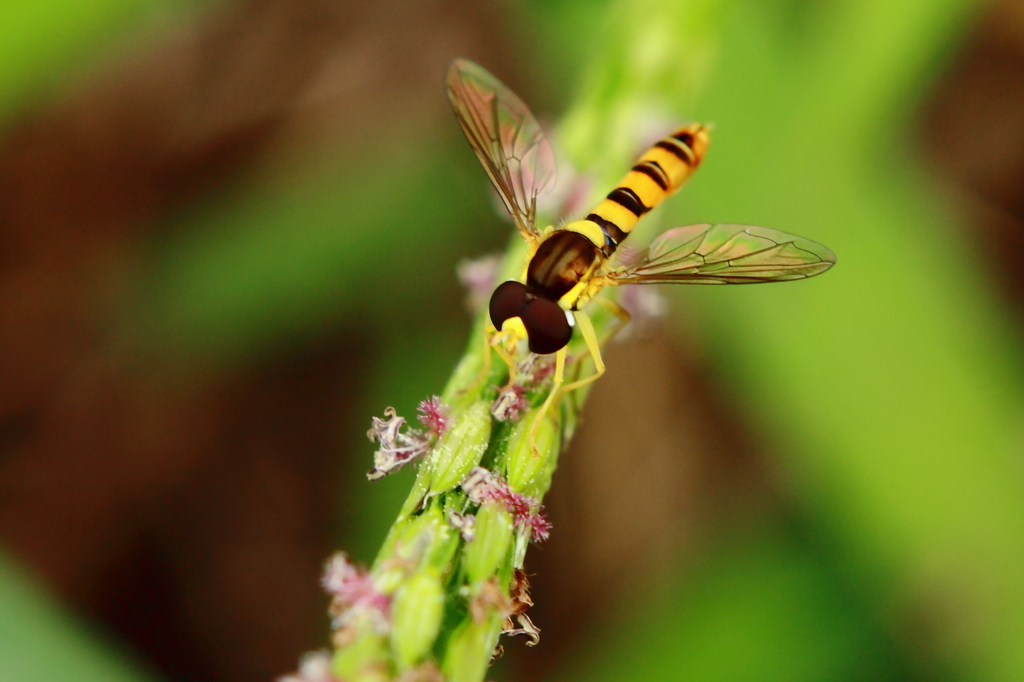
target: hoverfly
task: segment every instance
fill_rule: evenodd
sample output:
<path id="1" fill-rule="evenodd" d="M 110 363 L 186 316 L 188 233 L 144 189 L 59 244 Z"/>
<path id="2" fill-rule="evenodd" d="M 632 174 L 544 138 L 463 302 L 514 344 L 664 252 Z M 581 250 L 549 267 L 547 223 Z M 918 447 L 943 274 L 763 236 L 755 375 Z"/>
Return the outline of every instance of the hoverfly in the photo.
<path id="1" fill-rule="evenodd" d="M 627 265 L 616 258 L 616 250 L 644 215 L 681 187 L 699 165 L 709 144 L 707 127 L 699 124 L 685 125 L 647 149 L 618 185 L 583 219 L 539 230 L 535 224 L 538 197 L 554 184 L 555 160 L 550 146 L 529 108 L 510 90 L 484 68 L 466 59 L 455 59 L 447 69 L 447 90 L 456 118 L 528 248 L 526 265 L 519 279 L 504 282 L 495 289 L 489 302 L 488 351 L 493 346 L 514 371 L 511 357 L 520 341 L 525 340 L 530 351 L 539 355 L 556 353 L 554 386 L 539 414 L 540 419 L 557 395 L 594 381 L 606 371 L 594 327 L 582 307 L 606 287 L 628 284 L 734 284 L 796 280 L 820 274 L 836 263 L 833 252 L 820 244 L 769 228 L 726 224 L 677 227 L 662 234 Z M 593 360 L 595 373 L 568 384 L 563 383 L 567 349 L 575 327 L 579 329 Z M 616 313 L 629 319 L 621 308 Z"/>

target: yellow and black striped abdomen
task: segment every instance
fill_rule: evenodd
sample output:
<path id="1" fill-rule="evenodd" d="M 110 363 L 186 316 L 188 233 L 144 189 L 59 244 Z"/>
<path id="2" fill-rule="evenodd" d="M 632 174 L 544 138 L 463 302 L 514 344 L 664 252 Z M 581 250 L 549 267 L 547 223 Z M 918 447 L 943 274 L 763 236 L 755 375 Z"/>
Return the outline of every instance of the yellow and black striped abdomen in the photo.
<path id="1" fill-rule="evenodd" d="M 594 242 L 606 257 L 610 256 L 632 230 L 643 215 L 681 187 L 700 163 L 708 146 L 707 128 L 699 124 L 693 124 L 682 128 L 655 144 L 642 155 L 636 164 L 598 206 L 583 220 L 567 225 L 566 229 L 584 234 Z M 593 239 L 599 235 L 604 238 L 600 242 Z"/>

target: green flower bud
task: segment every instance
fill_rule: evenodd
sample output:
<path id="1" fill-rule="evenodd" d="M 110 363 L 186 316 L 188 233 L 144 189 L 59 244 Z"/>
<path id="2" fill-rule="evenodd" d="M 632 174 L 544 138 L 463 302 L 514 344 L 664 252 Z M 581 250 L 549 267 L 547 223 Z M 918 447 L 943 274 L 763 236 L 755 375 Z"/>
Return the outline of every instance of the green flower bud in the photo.
<path id="1" fill-rule="evenodd" d="M 502 618 L 497 613 L 492 613 L 483 620 L 478 622 L 469 617 L 452 636 L 446 653 L 443 669 L 448 682 L 481 682 L 484 678 L 493 652 L 498 640 Z"/>
<path id="2" fill-rule="evenodd" d="M 448 528 L 440 511 L 433 507 L 429 507 L 420 514 L 412 517 L 405 521 L 401 531 L 395 536 L 391 551 L 394 557 L 407 561 L 417 563 L 422 559 L 427 548 L 433 545 L 438 539 L 438 535 Z"/>
<path id="3" fill-rule="evenodd" d="M 443 617 L 445 596 L 441 581 L 437 575 L 430 571 L 421 571 L 415 575 L 398 590 L 392 605 L 392 621 L 391 644 L 401 670 L 411 667 L 417 663 L 430 651 L 437 637 Z"/>
<path id="4" fill-rule="evenodd" d="M 500 504 L 493 501 L 486 501 L 476 515 L 474 540 L 466 545 L 464 553 L 464 564 L 470 584 L 481 582 L 493 576 L 508 556 L 512 546 L 514 527 L 513 516 Z"/>
<path id="5" fill-rule="evenodd" d="M 402 585 L 411 571 L 426 567 L 441 575 L 447 572 L 458 545 L 459 532 L 447 522 L 442 510 L 434 505 L 430 505 L 421 514 L 397 521 L 386 542 L 388 558 L 401 560 L 376 566 L 375 582 L 379 590 L 386 594 L 392 593 Z"/>
<path id="6" fill-rule="evenodd" d="M 389 679 L 387 657 L 386 638 L 376 635 L 367 635 L 336 650 L 332 660 L 332 670 L 335 678 L 349 682 L 384 682 Z"/>
<path id="7" fill-rule="evenodd" d="M 549 416 L 536 423 L 534 434 L 535 451 L 531 444 L 530 432 L 534 427 L 539 409 L 535 408 L 525 413 L 513 429 L 508 442 L 505 458 L 506 478 L 512 491 L 535 497 L 542 498 L 549 488 L 559 453 L 560 439 L 559 429 L 556 421 Z"/>
<path id="8" fill-rule="evenodd" d="M 380 556 L 386 556 L 393 561 L 375 567 L 374 573 L 376 585 L 380 591 L 386 594 L 392 593 L 404 583 L 410 572 L 409 566 L 418 567 L 429 546 L 434 543 L 441 528 L 440 517 L 428 510 L 421 514 L 397 521 L 385 543 L 387 550 Z"/>
<path id="9" fill-rule="evenodd" d="M 388 595 L 394 592 L 402 585 L 407 573 L 400 565 L 393 565 L 379 571 L 374 576 L 374 583 L 378 590 L 383 594 Z"/>
<path id="10" fill-rule="evenodd" d="M 491 430 L 490 406 L 485 401 L 477 401 L 458 414 L 452 415 L 455 420 L 454 425 L 440 437 L 424 466 L 429 467 L 431 473 L 429 494 L 436 495 L 456 487 L 480 461 L 488 446 Z"/>
<path id="11" fill-rule="evenodd" d="M 416 479 L 410 492 L 406 499 L 399 516 L 408 516 L 420 509 L 430 490 L 431 470 L 426 461 L 418 467 Z"/>

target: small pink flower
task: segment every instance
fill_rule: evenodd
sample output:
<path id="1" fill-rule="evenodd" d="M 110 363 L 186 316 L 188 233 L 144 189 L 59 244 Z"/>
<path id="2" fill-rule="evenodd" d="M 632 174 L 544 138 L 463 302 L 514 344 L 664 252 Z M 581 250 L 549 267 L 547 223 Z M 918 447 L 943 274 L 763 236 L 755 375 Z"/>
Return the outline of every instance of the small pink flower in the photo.
<path id="1" fill-rule="evenodd" d="M 497 255 L 491 255 L 472 260 L 462 260 L 457 267 L 457 275 L 460 282 L 467 291 L 465 305 L 472 314 L 483 308 L 489 299 L 496 285 L 501 263 L 501 257 Z"/>
<path id="2" fill-rule="evenodd" d="M 531 535 L 531 541 L 536 542 L 540 542 L 548 539 L 553 525 L 539 511 L 544 508 L 542 505 L 535 514 L 531 514 L 527 522 Z"/>
<path id="3" fill-rule="evenodd" d="M 522 386 L 515 384 L 500 392 L 491 409 L 491 413 L 494 418 L 500 422 L 510 421 L 514 422 L 518 420 L 523 412 L 528 409 L 529 405 L 526 399 L 526 391 Z"/>
<path id="4" fill-rule="evenodd" d="M 537 360 L 534 365 L 532 374 L 529 381 L 535 386 L 539 386 L 553 376 L 556 368 L 556 362 L 554 356 L 536 356 Z M 567 358 L 567 364 L 571 359 Z"/>
<path id="5" fill-rule="evenodd" d="M 491 413 L 497 421 L 517 421 L 529 407 L 527 396 L 528 392 L 539 387 L 551 378 L 555 370 L 555 360 L 551 357 L 539 356 L 531 353 L 516 365 L 514 382 L 500 392 L 492 406 Z"/>
<path id="6" fill-rule="evenodd" d="M 427 428 L 428 434 L 436 438 L 443 434 L 450 426 L 449 408 L 443 404 L 439 396 L 433 396 L 430 398 L 422 401 L 417 408 L 419 413 L 418 420 L 423 426 Z"/>
<path id="7" fill-rule="evenodd" d="M 475 537 L 475 523 L 476 519 L 474 515 L 470 514 L 460 514 L 454 510 L 449 513 L 448 520 L 450 525 L 460 531 L 461 537 L 467 542 L 471 542 Z"/>
<path id="8" fill-rule="evenodd" d="M 372 417 L 372 428 L 366 433 L 369 439 L 380 444 L 378 450 L 374 455 L 374 468 L 366 475 L 371 480 L 376 480 L 425 455 L 436 440 L 450 425 L 448 409 L 436 395 L 421 402 L 418 407 L 418 419 L 427 429 L 426 433 L 416 429 L 407 428 L 406 419 L 398 416 L 394 408 L 388 407 L 385 411 L 385 419 Z"/>
<path id="9" fill-rule="evenodd" d="M 332 556 L 326 565 L 322 581 L 323 588 L 331 597 L 329 612 L 332 617 L 332 625 L 337 630 L 348 626 L 361 617 L 366 617 L 378 632 L 386 633 L 389 625 L 389 617 L 390 599 L 376 588 L 370 575 L 350 562 L 344 553 L 339 552 Z"/>
<path id="10" fill-rule="evenodd" d="M 549 537 L 552 526 L 541 513 L 542 506 L 535 498 L 512 491 L 505 480 L 501 476 L 481 467 L 476 467 L 461 485 L 470 500 L 477 504 L 489 501 L 502 505 L 513 517 L 514 524 L 518 528 L 529 531 L 531 541 L 539 542 L 545 540 Z"/>
<path id="11" fill-rule="evenodd" d="M 372 428 L 366 433 L 369 439 L 380 444 L 378 450 L 374 455 L 374 467 L 366 476 L 371 480 L 376 480 L 391 472 L 396 471 L 406 464 L 424 455 L 429 450 L 433 438 L 414 429 L 402 430 L 406 425 L 406 420 L 398 416 L 394 408 L 388 407 L 385 411 L 385 419 L 372 417 Z"/>

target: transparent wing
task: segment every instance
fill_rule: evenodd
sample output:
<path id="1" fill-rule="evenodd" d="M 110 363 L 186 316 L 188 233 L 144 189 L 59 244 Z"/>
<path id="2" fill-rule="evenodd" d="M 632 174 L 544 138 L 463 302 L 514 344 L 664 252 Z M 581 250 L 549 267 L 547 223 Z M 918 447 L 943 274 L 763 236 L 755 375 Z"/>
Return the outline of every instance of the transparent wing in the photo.
<path id="1" fill-rule="evenodd" d="M 555 161 L 551 148 L 535 118 L 524 103 L 509 89 L 482 67 L 468 60 L 456 59 L 449 66 L 446 79 L 448 96 L 460 126 L 523 237 L 532 243 L 541 238 L 535 224 L 537 196 L 551 188 L 555 178 Z"/>
<path id="2" fill-rule="evenodd" d="M 835 254 L 827 248 L 812 241 L 765 227 L 722 224 L 718 225 L 700 224 L 672 229 L 658 237 L 635 263 L 608 274 L 611 279 L 621 284 L 666 283 L 699 284 L 738 284 L 794 280 L 813 276 L 828 270 L 836 261 Z"/>

